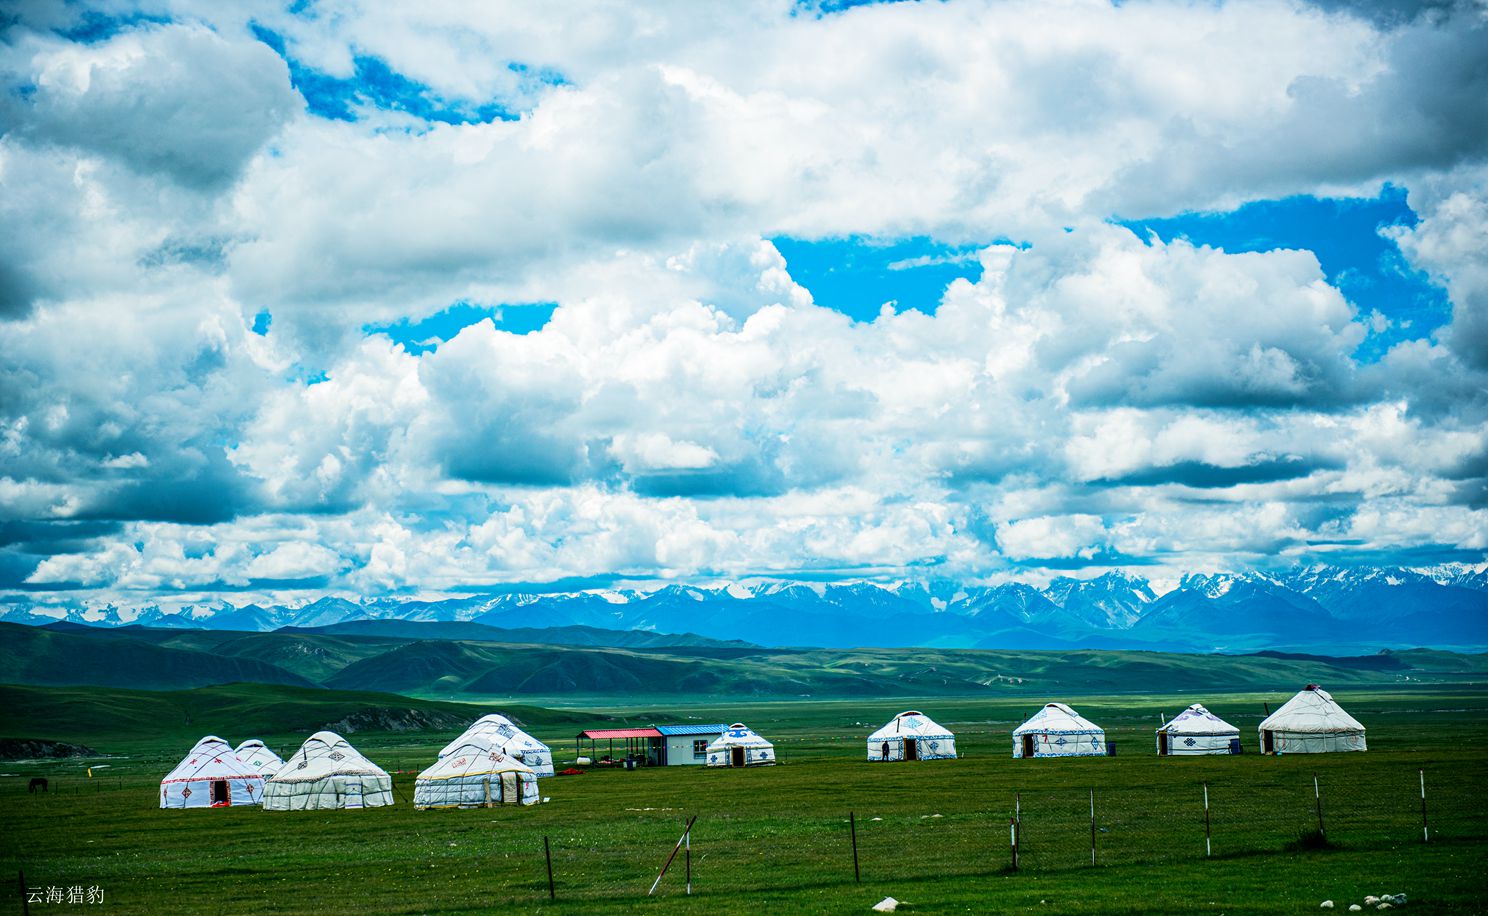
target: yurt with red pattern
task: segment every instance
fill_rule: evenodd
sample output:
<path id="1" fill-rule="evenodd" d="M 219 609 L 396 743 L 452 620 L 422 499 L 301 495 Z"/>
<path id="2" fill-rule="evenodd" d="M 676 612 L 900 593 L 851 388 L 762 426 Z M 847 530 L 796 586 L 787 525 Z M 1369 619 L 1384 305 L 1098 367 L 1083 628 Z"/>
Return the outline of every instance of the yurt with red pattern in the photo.
<path id="1" fill-rule="evenodd" d="M 224 739 L 214 736 L 206 736 L 196 743 L 188 755 L 161 781 L 160 808 L 203 808 L 261 804 L 264 790 L 264 777 L 242 761 Z"/>

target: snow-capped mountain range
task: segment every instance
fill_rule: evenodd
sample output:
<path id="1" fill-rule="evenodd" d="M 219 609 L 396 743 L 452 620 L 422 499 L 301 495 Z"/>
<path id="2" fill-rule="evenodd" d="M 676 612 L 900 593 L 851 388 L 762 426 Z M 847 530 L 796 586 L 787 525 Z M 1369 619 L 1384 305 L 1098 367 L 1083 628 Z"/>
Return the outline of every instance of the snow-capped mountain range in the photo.
<path id="1" fill-rule="evenodd" d="M 65 620 L 99 626 L 195 627 L 224 630 L 267 631 L 287 626 L 309 628 L 362 619 L 475 622 L 501 627 L 590 626 L 621 630 L 642 629 L 780 645 L 976 648 L 1119 648 L 1188 651 L 1245 651 L 1268 649 L 1338 653 L 1421 646 L 1474 650 L 1488 649 L 1488 567 L 1487 563 L 1421 569 L 1306 567 L 1282 574 L 1195 574 L 1161 586 L 1135 575 L 1116 571 L 1091 579 L 1057 578 L 1042 588 L 1018 583 L 971 587 L 943 580 L 828 584 L 768 581 L 710 587 L 671 585 L 652 590 L 612 589 L 543 594 L 521 593 L 453 597 L 435 601 L 382 598 L 354 601 L 330 595 L 300 606 L 214 604 L 167 614 L 158 608 L 68 610 Z M 58 610 L 22 604 L 0 613 L 0 621 L 41 624 L 58 621 Z"/>

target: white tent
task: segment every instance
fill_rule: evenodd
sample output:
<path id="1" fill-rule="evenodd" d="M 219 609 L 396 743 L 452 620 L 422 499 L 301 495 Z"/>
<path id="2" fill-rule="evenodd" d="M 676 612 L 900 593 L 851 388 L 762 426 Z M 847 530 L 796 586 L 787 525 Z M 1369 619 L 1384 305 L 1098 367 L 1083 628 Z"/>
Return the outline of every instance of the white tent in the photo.
<path id="1" fill-rule="evenodd" d="M 1366 750 L 1365 727 L 1338 705 L 1328 693 L 1316 685 L 1310 684 L 1259 724 L 1258 728 L 1262 753 L 1270 754 L 1317 753 Z"/>
<path id="2" fill-rule="evenodd" d="M 498 714 L 490 714 L 479 719 L 440 752 L 441 759 L 473 739 L 482 738 L 491 742 L 506 755 L 517 759 L 528 767 L 539 777 L 554 776 L 553 757 L 550 748 L 521 729 L 506 717 Z"/>
<path id="3" fill-rule="evenodd" d="M 910 710 L 899 714 L 867 738 L 867 755 L 869 761 L 886 761 L 952 759 L 957 756 L 953 734 L 919 711 Z"/>
<path id="4" fill-rule="evenodd" d="M 386 772 L 365 758 L 342 737 L 330 731 L 320 731 L 311 736 L 264 785 L 263 803 L 266 810 L 292 810 L 376 807 L 394 804 L 391 779 Z"/>
<path id="5" fill-rule="evenodd" d="M 774 745 L 741 723 L 735 723 L 727 728 L 719 737 L 707 746 L 707 766 L 720 767 L 772 765 L 777 763 Z"/>
<path id="6" fill-rule="evenodd" d="M 442 757 L 417 777 L 414 799 L 415 808 L 488 807 L 504 804 L 532 805 L 539 801 L 537 777 L 531 768 L 502 752 L 495 743 L 479 738 L 473 738 Z"/>
<path id="7" fill-rule="evenodd" d="M 1200 704 L 1194 704 L 1157 729 L 1157 752 L 1160 756 L 1226 754 L 1239 752 L 1239 730 L 1213 714 Z"/>
<path id="8" fill-rule="evenodd" d="M 1061 703 L 1049 703 L 1012 732 L 1014 758 L 1081 756 L 1099 756 L 1108 753 L 1103 729 L 1081 716 L 1069 706 Z"/>
<path id="9" fill-rule="evenodd" d="M 244 764 L 225 740 L 215 736 L 206 736 L 196 743 L 189 754 L 161 781 L 160 808 L 217 807 L 260 804 L 264 794 L 264 779 L 257 771 Z"/>
<path id="10" fill-rule="evenodd" d="M 275 774 L 283 765 L 284 761 L 275 753 L 266 747 L 262 741 L 256 738 L 242 742 L 235 750 L 235 754 L 249 767 L 266 778 Z"/>

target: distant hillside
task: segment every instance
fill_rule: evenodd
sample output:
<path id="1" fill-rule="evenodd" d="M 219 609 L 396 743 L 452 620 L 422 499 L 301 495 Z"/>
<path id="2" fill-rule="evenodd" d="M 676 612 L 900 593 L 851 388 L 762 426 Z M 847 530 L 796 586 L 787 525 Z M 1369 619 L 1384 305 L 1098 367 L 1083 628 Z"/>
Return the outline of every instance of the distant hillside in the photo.
<path id="1" fill-rule="evenodd" d="M 244 682 L 312 687 L 314 681 L 253 658 L 214 655 L 199 651 L 169 648 L 129 637 L 104 637 L 82 632 L 57 632 L 46 628 L 0 623 L 0 677 L 12 682 L 39 685 L 91 684 L 96 686 L 153 689 L 171 689 Z"/>
<path id="2" fill-rule="evenodd" d="M 396 619 L 359 619 L 315 627 L 284 627 L 275 632 L 296 632 L 319 635 L 372 636 L 421 640 L 448 639 L 510 643 L 633 648 L 680 647 L 686 648 L 705 647 L 740 649 L 756 648 L 754 644 L 739 640 L 719 640 L 688 633 L 665 633 L 646 630 L 621 630 L 579 625 L 544 627 L 499 627 L 481 623 L 454 621 L 415 621 Z"/>
<path id="3" fill-rule="evenodd" d="M 169 689 L 179 685 L 246 681 L 453 698 L 540 696 L 912 696 L 1037 695 L 1076 692 L 1122 693 L 1191 689 L 1252 690 L 1293 689 L 1309 680 L 1333 685 L 1406 682 L 1473 683 L 1488 677 L 1488 657 L 1421 649 L 1341 658 L 1272 652 L 1243 655 L 1203 655 L 1121 650 L 796 649 L 719 646 L 635 648 L 522 644 L 446 639 L 411 640 L 380 636 L 326 635 L 315 632 L 227 633 L 181 630 L 125 635 L 125 631 L 76 628 L 65 631 L 0 624 L 5 658 L 14 662 L 5 669 L 11 680 L 38 685 L 89 684 Z"/>
<path id="4" fill-rule="evenodd" d="M 416 699 L 383 693 L 338 691 L 251 684 L 235 684 L 182 691 L 99 690 L 78 688 L 0 686 L 0 736 L 57 741 L 89 741 L 105 752 L 119 746 L 174 737 L 189 743 L 208 731 L 220 732 L 236 741 L 251 736 L 289 735 L 302 737 L 345 720 L 394 723 L 401 732 L 410 727 L 453 736 L 491 708 Z M 505 705 L 500 710 L 529 727 L 573 724 L 587 726 L 609 719 L 604 715 Z M 363 728 L 354 733 L 376 732 L 380 729 Z"/>

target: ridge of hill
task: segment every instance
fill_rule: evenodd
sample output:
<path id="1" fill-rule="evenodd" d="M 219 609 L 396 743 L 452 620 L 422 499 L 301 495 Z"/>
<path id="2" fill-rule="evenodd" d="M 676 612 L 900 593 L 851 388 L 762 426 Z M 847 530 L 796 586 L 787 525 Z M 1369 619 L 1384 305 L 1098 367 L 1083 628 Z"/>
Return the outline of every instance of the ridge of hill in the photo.
<path id="1" fill-rule="evenodd" d="M 166 690 L 237 681 L 461 699 L 532 696 L 814 696 L 823 697 L 1015 695 L 1164 690 L 1294 689 L 1301 684 L 1481 683 L 1488 675 L 1488 656 L 1419 649 L 1345 657 L 1273 652 L 1238 655 L 1203 655 L 1108 649 L 986 650 L 920 648 L 800 649 L 719 646 L 634 648 L 525 644 L 453 639 L 406 639 L 284 631 L 274 632 L 67 630 L 0 624 L 0 658 L 11 681 L 34 685 L 89 685 Z"/>

